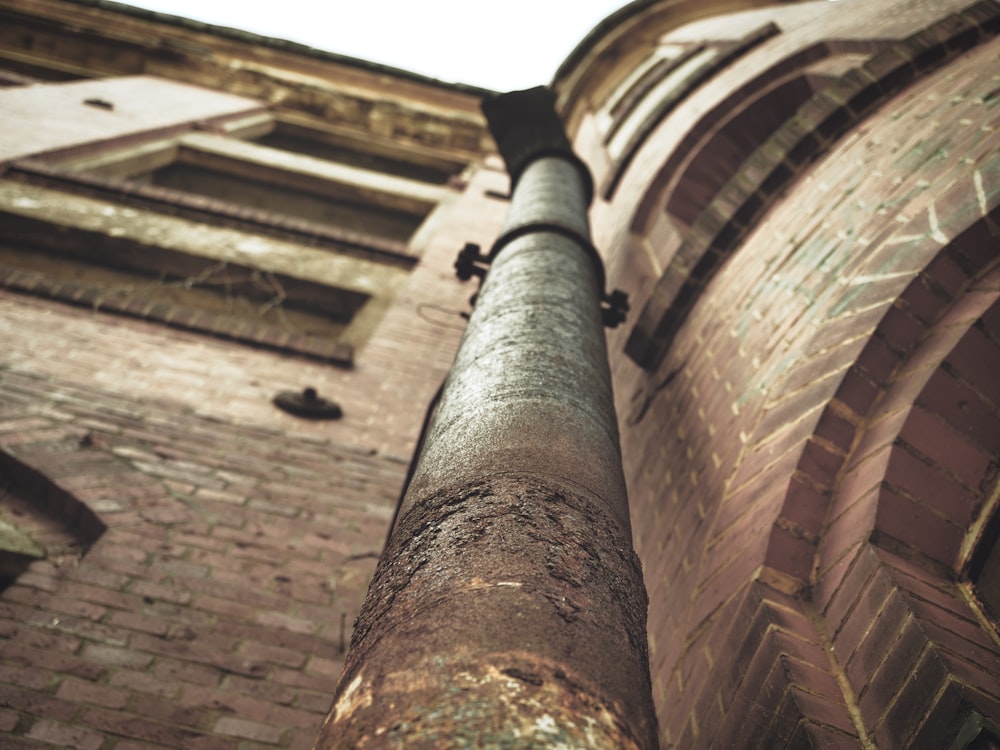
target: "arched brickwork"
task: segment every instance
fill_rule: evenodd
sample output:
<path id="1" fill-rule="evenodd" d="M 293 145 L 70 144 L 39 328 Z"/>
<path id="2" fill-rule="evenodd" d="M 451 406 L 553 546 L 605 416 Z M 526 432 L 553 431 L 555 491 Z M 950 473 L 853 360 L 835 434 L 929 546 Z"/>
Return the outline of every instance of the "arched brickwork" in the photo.
<path id="1" fill-rule="evenodd" d="M 1000 273 L 991 243 L 996 210 L 939 251 L 899 297 L 850 370 L 877 388 L 869 415 L 849 415 L 842 398 L 854 404 L 857 390 L 849 375 L 816 424 L 815 441 L 824 445 L 837 434 L 845 446 L 842 468 L 814 460 L 807 443 L 788 482 L 784 505 L 770 533 L 764 569 L 745 590 L 721 604 L 723 628 L 694 639 L 694 652 L 716 654 L 727 640 L 744 644 L 732 665 L 715 681 L 669 710 L 684 729 L 676 744 L 685 747 L 701 738 L 715 747 L 770 747 L 777 742 L 859 747 L 874 740 L 879 748 L 949 747 L 972 711 L 994 716 L 1000 692 L 1000 646 L 983 626 L 956 579 L 969 548 L 961 543 L 996 481 L 1000 426 L 994 360 L 1000 359 Z M 920 329 L 899 337 L 900 309 Z M 682 661 L 681 675 L 695 671 L 697 658 Z M 928 419 L 947 436 L 940 440 L 927 430 Z M 984 355 L 983 336 L 991 337 L 993 356 Z M 932 559 L 928 565 L 913 562 L 914 555 Z M 892 350 L 895 365 L 888 365 L 885 352 Z M 872 380 L 878 366 L 882 382 Z"/>
<path id="2" fill-rule="evenodd" d="M 809 100 L 745 161 L 694 222 L 690 233 L 661 275 L 626 342 L 626 352 L 635 362 L 649 369 L 659 362 L 702 291 L 763 215 L 804 168 L 830 150 L 831 146 L 886 100 L 950 58 L 994 36 L 1000 26 L 1000 9 L 990 0 L 984 0 L 884 49 Z"/>
<path id="3" fill-rule="evenodd" d="M 913 312 L 917 296 L 926 300 L 917 318 L 928 325 L 909 352 L 900 352 L 869 412 L 863 416 L 832 490 L 832 503 L 819 547 L 814 584 L 816 606 L 825 618 L 834 648 L 857 697 L 862 718 L 881 748 L 950 746 L 969 710 L 993 716 L 1000 701 L 1000 644 L 992 627 L 985 626 L 958 579 L 971 550 L 980 517 L 996 510 L 985 505 L 995 495 L 1000 451 L 1000 402 L 996 375 L 1000 352 L 1000 272 L 993 257 L 992 269 L 971 281 L 953 303 L 931 302 L 919 287 L 955 283 L 945 250 L 900 298 Z M 960 258 L 963 242 L 973 254 L 988 251 L 988 219 L 959 237 L 953 252 Z M 885 345 L 895 341 L 879 329 L 875 334 Z"/>
<path id="4" fill-rule="evenodd" d="M 820 416 L 791 477 L 769 545 L 766 564 L 804 587 L 811 584 L 817 564 L 822 573 L 845 549 L 824 546 L 824 557 L 817 561 L 813 553 L 820 535 L 829 533 L 842 544 L 860 544 L 861 538 L 874 530 L 915 546 L 944 565 L 955 566 L 959 542 L 972 514 L 969 492 L 977 485 L 967 476 L 969 469 L 953 469 L 952 477 L 965 477 L 965 488 L 944 485 L 920 487 L 919 492 L 948 497 L 948 508 L 937 513 L 956 513 L 952 523 L 937 528 L 932 535 L 936 551 L 910 537 L 918 528 L 900 523 L 895 511 L 903 512 L 898 492 L 886 488 L 879 523 L 858 520 L 860 509 L 852 507 L 847 499 L 859 484 L 868 493 L 887 477 L 898 477 L 905 495 L 918 491 L 912 486 L 928 457 L 915 446 L 925 446 L 933 423 L 923 407 L 912 407 L 918 392 L 946 409 L 948 389 L 970 390 L 941 368 L 944 356 L 997 296 L 993 228 L 999 213 L 995 208 L 991 215 L 975 223 L 935 256 L 896 299 L 843 376 L 839 386 Z M 1000 431 L 1000 425 L 990 422 L 987 412 L 969 404 L 969 413 L 959 415 L 952 404 L 951 420 L 963 419 L 981 442 L 977 447 L 966 449 L 963 436 L 941 443 L 954 451 L 953 463 L 965 452 L 970 462 L 973 454 L 988 455 L 1000 448 L 992 431 Z M 844 348 L 829 348 L 809 368 L 831 372 L 844 368 L 836 362 L 852 353 Z M 885 447 L 908 434 L 917 436 L 910 450 L 897 453 L 891 467 Z M 953 186 L 954 193 L 965 191 L 967 208 L 974 209 L 975 178 Z M 981 334 L 968 333 L 974 340 L 958 351 L 982 350 Z M 860 529 L 852 538 L 840 533 L 841 526 Z M 948 435 L 955 428 L 942 422 L 940 432 Z M 836 487 L 852 489 L 831 500 Z M 962 361 L 971 368 L 975 359 L 967 353 Z M 867 512 L 874 515 L 876 506 L 869 503 Z M 961 511 L 954 499 L 966 503 Z"/>
<path id="5" fill-rule="evenodd" d="M 658 170 L 639 204 L 632 222 L 633 231 L 648 232 L 650 223 L 658 218 L 664 204 L 669 212 L 692 224 L 733 174 L 733 169 L 742 163 L 809 99 L 829 82 L 828 77 L 809 74 L 809 69 L 820 63 L 872 55 L 886 43 L 874 41 L 829 40 L 813 45 L 780 61 L 737 90 L 702 117 Z M 695 163 L 699 158 L 715 162 L 724 169 L 712 183 L 695 214 L 688 215 L 671 207 L 682 199 L 690 182 L 689 173 L 699 173 Z M 680 183 L 685 183 L 685 191 L 675 190 Z"/>
<path id="6" fill-rule="evenodd" d="M 865 747 L 878 732 L 892 732 L 909 713 L 868 715 L 859 707 L 860 677 L 844 672 L 846 656 L 833 648 L 841 626 L 821 607 L 820 588 L 812 589 L 817 547 L 825 533 L 834 484 L 868 412 L 899 365 L 918 348 L 927 332 L 994 263 L 998 160 L 991 130 L 962 129 L 959 120 L 971 118 L 991 86 L 975 72 L 991 50 L 984 45 L 960 63 L 930 75 L 891 101 L 892 117 L 880 116 L 817 162 L 752 231 L 696 300 L 673 345 L 655 370 L 639 373 L 620 364 L 624 448 L 637 516 L 636 531 L 651 593 L 650 629 L 655 689 L 665 745 L 680 747 Z M 951 695 L 931 725 L 949 728 L 970 703 L 951 682 L 938 682 L 939 693 Z M 936 92 L 943 84 L 963 92 L 964 99 L 945 105 Z M 907 580 L 896 585 L 903 602 L 914 584 Z M 939 114 L 951 124 L 918 127 Z M 920 672 L 912 687 L 933 683 Z M 947 662 L 929 655 L 928 670 Z"/>
<path id="7" fill-rule="evenodd" d="M 908 370 L 892 390 L 916 390 L 905 382 L 910 378 L 924 382 L 915 400 L 910 405 L 888 459 L 884 481 L 879 489 L 874 529 L 881 547 L 900 543 L 923 554 L 957 572 L 963 563 L 963 540 L 996 481 L 1000 451 L 1000 403 L 998 385 L 1000 358 L 997 322 L 1000 315 L 1000 272 L 995 272 L 982 281 L 982 289 L 973 289 L 953 308 L 918 351 L 935 350 L 924 356 L 931 359 L 943 349 L 947 355 L 928 369 L 926 380 L 915 372 L 919 364 Z M 980 306 L 992 299 L 987 310 Z"/>

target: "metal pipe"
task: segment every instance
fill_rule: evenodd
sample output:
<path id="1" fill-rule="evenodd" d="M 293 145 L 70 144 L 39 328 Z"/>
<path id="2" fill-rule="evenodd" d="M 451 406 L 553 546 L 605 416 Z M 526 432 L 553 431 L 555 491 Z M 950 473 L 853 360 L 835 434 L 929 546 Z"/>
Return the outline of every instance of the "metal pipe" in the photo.
<path id="1" fill-rule="evenodd" d="M 355 628 L 345 670 L 317 747 L 513 747 L 654 748 L 657 742 L 649 676 L 645 623 L 647 602 L 638 560 L 633 551 L 601 312 L 602 270 L 590 244 L 587 214 L 590 175 L 568 147 L 547 89 L 503 95 L 486 113 L 514 181 L 511 209 L 404 500 Z"/>

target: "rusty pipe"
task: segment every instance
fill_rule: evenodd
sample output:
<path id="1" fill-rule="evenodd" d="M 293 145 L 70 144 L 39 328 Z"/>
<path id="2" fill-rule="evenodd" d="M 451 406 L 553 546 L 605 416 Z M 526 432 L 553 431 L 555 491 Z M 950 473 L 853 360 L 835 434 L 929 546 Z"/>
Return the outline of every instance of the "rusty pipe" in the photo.
<path id="1" fill-rule="evenodd" d="M 508 747 L 652 748 L 657 746 L 645 634 L 646 600 L 639 561 L 633 551 L 600 305 L 603 276 L 588 234 L 589 174 L 569 149 L 546 89 L 501 96 L 499 115 L 485 110 L 514 182 L 510 212 L 407 491 L 356 625 L 346 665 L 317 748 Z"/>

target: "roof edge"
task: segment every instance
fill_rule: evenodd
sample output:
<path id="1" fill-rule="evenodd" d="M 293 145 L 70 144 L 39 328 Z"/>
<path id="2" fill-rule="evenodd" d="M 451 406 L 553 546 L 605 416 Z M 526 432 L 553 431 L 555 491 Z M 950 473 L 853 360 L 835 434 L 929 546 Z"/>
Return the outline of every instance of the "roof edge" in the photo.
<path id="1" fill-rule="evenodd" d="M 553 88 L 574 68 L 581 62 L 595 45 L 611 31 L 633 16 L 656 4 L 662 0 L 635 0 L 613 12 L 596 25 L 573 49 L 560 65 L 553 76 L 551 84 Z"/>
<path id="2" fill-rule="evenodd" d="M 323 61 L 337 63 L 365 70 L 373 73 L 387 75 L 424 85 L 480 98 L 495 95 L 496 91 L 467 84 L 445 81 L 404 69 L 324 50 L 300 43 L 275 37 L 270 37 L 227 26 L 212 24 L 171 14 L 146 9 L 113 0 L 65 0 L 72 4 L 91 7 L 181 28 L 187 30 L 206 33 L 244 43 L 257 45 Z"/>

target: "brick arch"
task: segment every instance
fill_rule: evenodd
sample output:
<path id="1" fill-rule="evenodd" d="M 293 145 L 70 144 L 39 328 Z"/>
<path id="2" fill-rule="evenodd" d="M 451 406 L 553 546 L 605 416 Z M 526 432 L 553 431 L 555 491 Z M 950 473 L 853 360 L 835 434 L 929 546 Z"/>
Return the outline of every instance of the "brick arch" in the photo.
<path id="1" fill-rule="evenodd" d="M 990 382 L 991 370 L 975 369 L 979 350 L 992 345 L 984 327 L 988 309 L 997 316 L 1000 282 L 993 246 L 1000 207 L 996 207 L 932 257 L 888 309 L 823 410 L 799 458 L 768 541 L 765 565 L 800 588 L 817 585 L 817 577 L 834 567 L 847 550 L 877 536 L 890 547 L 902 544 L 954 569 L 960 563 L 957 554 L 984 482 L 993 456 L 1000 450 L 1000 413 L 975 407 L 976 392 L 969 378 Z M 975 374 L 956 377 L 956 361 Z M 948 494 L 948 503 L 934 502 L 932 493 Z"/>
<path id="2" fill-rule="evenodd" d="M 942 326 L 954 322 L 954 328 L 936 331 L 918 352 L 926 359 L 937 359 L 932 349 L 950 347 L 944 359 L 927 368 L 927 377 L 917 372 L 908 376 L 923 384 L 913 401 L 904 407 L 906 416 L 888 453 L 884 476 L 875 496 L 874 543 L 891 549 L 901 544 L 958 573 L 963 563 L 963 541 L 995 484 L 1000 456 L 1000 407 L 997 400 L 997 367 L 1000 357 L 1000 269 L 985 279 L 988 288 L 970 295 L 973 299 L 947 316 Z M 889 394 L 903 401 L 913 388 L 903 378 Z M 981 309 L 984 301 L 993 300 L 987 310 Z M 965 317 L 979 313 L 975 321 Z"/>
<path id="3" fill-rule="evenodd" d="M 794 114 L 815 92 L 805 75 L 794 75 L 766 88 L 707 136 L 696 151 L 688 156 L 683 171 L 670 182 L 676 189 L 670 191 L 666 204 L 666 212 L 684 227 L 691 226 L 747 158 Z"/>
<path id="4" fill-rule="evenodd" d="M 832 484 L 824 537 L 819 546 L 813 582 L 820 583 L 830 574 L 836 579 L 838 563 L 852 554 L 852 549 L 867 543 L 924 557 L 955 573 L 963 563 L 961 551 L 964 536 L 997 477 L 996 457 L 1000 454 L 1000 415 L 993 397 L 978 394 L 996 374 L 987 369 L 1000 358 L 1000 268 L 986 275 L 944 313 L 911 355 L 900 363 L 884 386 L 885 392 L 866 415 Z"/>
<path id="5" fill-rule="evenodd" d="M 861 718 L 880 747 L 951 747 L 970 713 L 1000 719 L 1000 646 L 985 628 L 959 582 L 959 574 L 969 550 L 965 541 L 989 498 L 995 496 L 1000 450 L 1000 391 L 996 377 L 1000 353 L 1000 268 L 995 268 L 972 286 L 940 317 L 903 365 L 897 368 L 884 397 L 876 402 L 864 422 L 834 489 L 829 518 L 819 549 L 814 596 L 837 655 L 857 697 Z"/>
<path id="6" fill-rule="evenodd" d="M 809 590 L 857 708 L 858 717 L 879 748 L 950 747 L 971 714 L 997 719 L 1000 702 L 1000 645 L 985 630 L 957 580 L 970 546 L 964 543 L 987 498 L 995 495 L 1000 447 L 1000 270 L 995 249 L 997 209 L 940 251 L 906 289 L 884 317 L 818 422 L 813 441 L 828 444 L 833 438 L 832 422 L 853 425 L 853 430 L 841 430 L 843 461 L 822 467 L 804 452 L 770 539 L 766 563 Z M 789 556 L 789 534 L 815 552 Z M 801 528 L 802 518 L 825 518 L 812 537 Z"/>
<path id="7" fill-rule="evenodd" d="M 890 371 L 883 382 L 872 383 L 882 391 L 859 421 L 851 445 L 839 467 L 827 477 L 811 476 L 818 489 L 829 479 L 829 503 L 812 579 L 822 604 L 824 592 L 839 581 L 839 571 L 858 547 L 870 544 L 905 555 L 925 558 L 942 570 L 957 575 L 968 555 L 962 543 L 998 478 L 1000 454 L 1000 391 L 996 376 L 1000 355 L 1000 268 L 996 264 L 976 279 L 952 305 L 941 304 L 934 321 L 922 332 L 912 331 L 910 337 L 920 342 L 908 352 L 895 352 L 896 365 L 888 364 L 892 355 L 881 332 L 898 329 L 901 308 L 919 294 L 926 277 L 917 277 L 886 317 L 851 374 L 865 373 L 870 379 L 878 369 Z M 844 392 L 852 387 L 848 377 L 828 409 L 837 409 Z M 780 515 L 787 519 L 796 498 L 788 495 Z M 869 362 L 878 355 L 887 360 L 876 367 Z"/>

